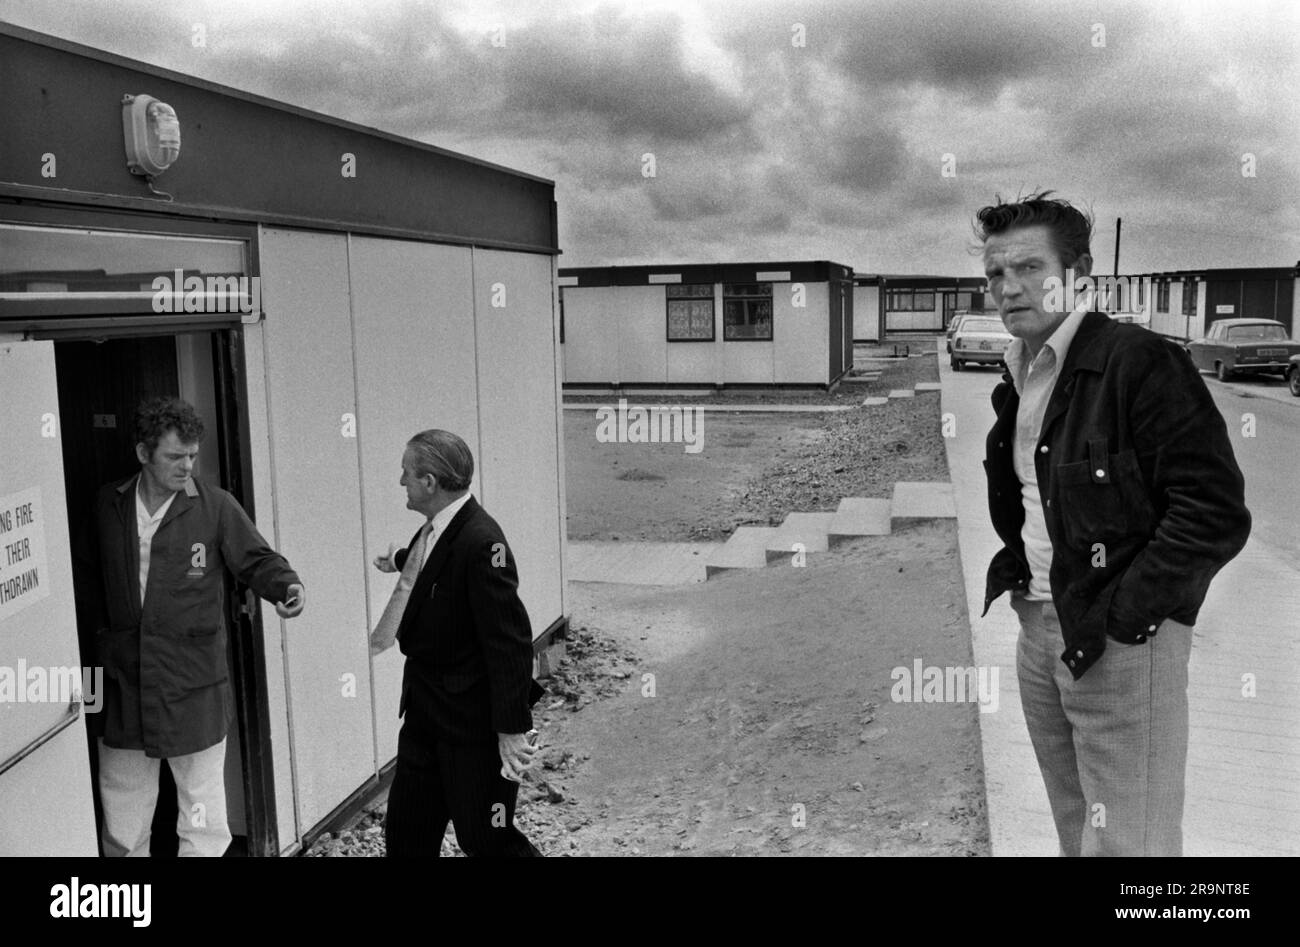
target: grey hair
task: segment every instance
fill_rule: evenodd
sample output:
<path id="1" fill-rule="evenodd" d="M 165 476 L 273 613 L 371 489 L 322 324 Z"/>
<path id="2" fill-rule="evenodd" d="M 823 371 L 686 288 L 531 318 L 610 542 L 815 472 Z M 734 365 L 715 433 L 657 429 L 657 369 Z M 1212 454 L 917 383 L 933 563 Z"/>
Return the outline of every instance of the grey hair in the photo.
<path id="1" fill-rule="evenodd" d="M 406 443 L 413 456 L 413 469 L 418 476 L 433 475 L 444 490 L 453 491 L 468 489 L 472 480 L 474 469 L 473 457 L 468 446 L 459 436 L 445 430 L 431 429 L 417 433 Z"/>

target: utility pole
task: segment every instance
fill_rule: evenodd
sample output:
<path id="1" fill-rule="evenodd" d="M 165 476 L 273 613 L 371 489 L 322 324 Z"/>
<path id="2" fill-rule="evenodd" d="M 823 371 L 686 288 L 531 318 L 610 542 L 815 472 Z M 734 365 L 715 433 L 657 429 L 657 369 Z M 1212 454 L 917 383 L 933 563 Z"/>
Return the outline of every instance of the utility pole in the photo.
<path id="1" fill-rule="evenodd" d="M 1122 218 L 1117 217 L 1115 250 L 1114 255 L 1114 276 L 1119 277 L 1119 261 L 1121 236 Z"/>
<path id="2" fill-rule="evenodd" d="M 1115 287 L 1117 292 L 1119 285 L 1118 281 L 1119 275 L 1119 261 L 1122 223 L 1122 218 L 1117 217 L 1116 228 L 1116 235 L 1114 257 L 1114 266 L 1113 273 L 1116 278 Z M 1114 309 L 1113 300 L 1108 308 Z"/>

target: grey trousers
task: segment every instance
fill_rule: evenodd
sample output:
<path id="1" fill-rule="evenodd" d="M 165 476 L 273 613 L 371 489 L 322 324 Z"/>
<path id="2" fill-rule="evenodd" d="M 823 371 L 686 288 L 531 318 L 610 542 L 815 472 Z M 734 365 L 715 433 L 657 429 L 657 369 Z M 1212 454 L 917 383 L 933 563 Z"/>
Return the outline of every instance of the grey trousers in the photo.
<path id="1" fill-rule="evenodd" d="M 1060 658 L 1065 645 L 1054 605 L 1013 596 L 1012 605 L 1021 621 L 1016 660 L 1024 716 L 1048 794 L 1063 856 L 1180 856 L 1188 734 L 1187 686 L 1192 627 L 1167 619 L 1144 644 L 1128 645 L 1109 639 L 1103 656 L 1076 682 Z"/>

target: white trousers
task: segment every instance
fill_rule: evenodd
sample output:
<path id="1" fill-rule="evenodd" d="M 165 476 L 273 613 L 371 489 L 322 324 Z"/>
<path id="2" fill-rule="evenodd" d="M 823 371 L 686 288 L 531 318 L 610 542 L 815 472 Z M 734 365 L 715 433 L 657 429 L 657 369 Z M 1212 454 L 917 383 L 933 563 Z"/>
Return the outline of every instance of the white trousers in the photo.
<path id="1" fill-rule="evenodd" d="M 101 738 L 98 742 L 99 766 L 99 786 L 104 819 L 102 837 L 104 853 L 107 857 L 148 857 L 152 822 L 157 801 L 160 760 L 146 756 L 145 751 L 108 748 Z M 221 857 L 231 842 L 227 819 L 224 771 L 227 741 L 223 738 L 217 745 L 191 754 L 168 758 L 168 764 L 177 788 L 179 857 Z"/>

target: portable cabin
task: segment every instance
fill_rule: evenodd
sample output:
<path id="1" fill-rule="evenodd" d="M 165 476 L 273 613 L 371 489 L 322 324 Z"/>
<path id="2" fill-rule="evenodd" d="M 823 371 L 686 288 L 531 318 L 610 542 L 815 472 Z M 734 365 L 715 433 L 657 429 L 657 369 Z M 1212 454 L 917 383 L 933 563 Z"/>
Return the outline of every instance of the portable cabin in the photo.
<path id="1" fill-rule="evenodd" d="M 0 855 L 96 854 L 95 798 L 85 721 L 94 699 L 83 678 L 68 544 L 100 484 L 135 472 L 130 419 L 140 397 L 171 393 L 195 403 L 207 426 L 196 475 L 229 489 L 304 579 L 308 607 L 290 622 L 232 585 L 227 596 L 231 671 L 238 710 L 226 767 L 231 830 L 249 855 L 294 854 L 376 791 L 395 761 L 402 658 L 395 647 L 372 660 L 367 641 L 396 581 L 369 565 L 393 543 L 404 545 L 420 523 L 398 482 L 403 444 L 417 431 L 438 426 L 463 436 L 475 455 L 473 492 L 504 529 L 518 561 L 520 588 L 539 645 L 565 627 L 564 528 L 555 280 L 556 212 L 551 181 L 9 25 L 0 29 L 0 354 L 0 401 L 5 432 L 0 458 L 0 545 L 19 548 L 17 562 L 0 552 L 0 673 L 29 686 L 0 694 Z"/>
<path id="2" fill-rule="evenodd" d="M 829 261 L 802 262 L 693 264 L 559 268 L 564 386 L 569 388 L 598 387 L 697 388 L 755 387 L 830 388 L 853 366 L 853 316 L 852 269 Z"/>
<path id="3" fill-rule="evenodd" d="M 888 333 L 911 332 L 939 333 L 946 329 L 953 313 L 960 310 L 977 310 L 984 307 L 986 281 L 979 277 L 921 276 L 874 274 L 862 274 L 855 277 L 854 284 L 855 307 L 859 315 L 856 325 L 855 341 L 881 341 Z"/>
<path id="4" fill-rule="evenodd" d="M 1202 339 L 1216 320 L 1231 318 L 1258 318 L 1275 320 L 1285 325 L 1291 338 L 1300 340 L 1300 326 L 1295 322 L 1294 314 L 1300 301 L 1300 264 L 1295 267 L 1215 268 L 1158 272 L 1135 277 L 1143 282 L 1151 329 L 1157 333 L 1182 340 Z"/>

